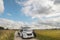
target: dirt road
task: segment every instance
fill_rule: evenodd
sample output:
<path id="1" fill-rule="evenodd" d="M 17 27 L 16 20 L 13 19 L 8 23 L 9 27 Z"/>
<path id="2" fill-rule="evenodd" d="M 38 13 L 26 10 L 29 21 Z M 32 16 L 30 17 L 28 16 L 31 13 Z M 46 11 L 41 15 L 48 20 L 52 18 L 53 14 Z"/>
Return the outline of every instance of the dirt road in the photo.
<path id="1" fill-rule="evenodd" d="M 17 33 L 19 32 L 17 31 L 16 31 L 14 36 L 14 40 L 38 40 L 34 38 L 30 39 L 23 39 L 20 37 L 19 37 Z"/>

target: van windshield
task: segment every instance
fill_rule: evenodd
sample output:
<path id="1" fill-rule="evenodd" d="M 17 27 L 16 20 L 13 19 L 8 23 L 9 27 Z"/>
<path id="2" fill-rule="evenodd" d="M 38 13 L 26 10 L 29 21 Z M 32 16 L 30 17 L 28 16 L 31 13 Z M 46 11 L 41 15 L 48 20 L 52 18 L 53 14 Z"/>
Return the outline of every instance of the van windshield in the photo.
<path id="1" fill-rule="evenodd" d="M 27 29 L 29 30 L 25 29 L 22 31 L 33 31 L 29 29 Z"/>

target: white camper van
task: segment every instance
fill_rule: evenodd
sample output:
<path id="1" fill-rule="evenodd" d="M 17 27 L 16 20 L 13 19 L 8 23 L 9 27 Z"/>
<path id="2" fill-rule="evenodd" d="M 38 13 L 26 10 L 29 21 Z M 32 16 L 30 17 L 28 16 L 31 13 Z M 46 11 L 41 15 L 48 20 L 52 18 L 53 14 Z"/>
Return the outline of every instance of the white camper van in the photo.
<path id="1" fill-rule="evenodd" d="M 33 38 L 34 37 L 34 33 L 32 29 L 29 27 L 23 27 L 18 33 L 20 37 L 25 38 Z"/>

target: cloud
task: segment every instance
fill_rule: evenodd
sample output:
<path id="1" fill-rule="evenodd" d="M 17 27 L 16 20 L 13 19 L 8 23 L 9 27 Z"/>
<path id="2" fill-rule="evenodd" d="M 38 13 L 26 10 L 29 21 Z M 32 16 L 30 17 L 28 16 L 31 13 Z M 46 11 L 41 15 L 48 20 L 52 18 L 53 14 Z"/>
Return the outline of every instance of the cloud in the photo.
<path id="1" fill-rule="evenodd" d="M 60 12 L 60 0 L 55 0 L 54 2 L 54 6 L 52 7 L 57 11 L 55 12 Z"/>
<path id="2" fill-rule="evenodd" d="M 40 17 L 44 15 L 46 15 L 52 12 L 54 9 L 52 9 L 52 8 L 54 1 L 48 0 L 27 0 L 29 1 L 21 2 L 22 1 L 18 2 L 20 1 L 17 2 L 18 4 L 21 3 L 19 4 L 23 6 L 22 11 L 23 12 L 27 15 L 31 16 L 32 17 Z"/>
<path id="3" fill-rule="evenodd" d="M 13 15 L 9 13 L 6 15 L 11 16 Z"/>
<path id="4" fill-rule="evenodd" d="M 60 17 L 55 18 L 56 16 L 52 18 L 42 19 L 41 19 L 36 23 L 40 25 L 39 26 L 41 25 L 45 25 L 44 28 L 45 26 L 49 28 L 51 27 L 52 28 L 60 28 Z"/>
<path id="5" fill-rule="evenodd" d="M 42 20 L 39 20 L 37 23 L 35 22 L 33 24 L 29 25 L 32 29 L 55 29 L 56 28 L 56 29 L 59 29 L 60 27 L 59 27 L 60 26 L 58 22 L 57 23 L 56 22 L 54 23 L 54 22 L 50 22 L 51 21 L 47 22 L 47 21 L 42 21 Z M 58 24 L 59 26 L 57 26 Z M 56 23 L 56 24 L 55 23 Z"/>
<path id="6" fill-rule="evenodd" d="M 60 0 L 55 0 L 54 4 L 60 4 Z"/>
<path id="7" fill-rule="evenodd" d="M 25 15 L 30 16 L 33 18 L 38 18 L 43 17 L 53 14 L 57 13 L 55 12 L 60 12 L 60 5 L 54 4 L 59 2 L 59 0 L 28 0 L 26 1 L 16 1 L 17 4 L 18 2 L 18 4 L 23 6 L 22 9 L 22 11 Z"/>
<path id="8" fill-rule="evenodd" d="M 5 27 L 3 28 L 15 29 L 20 29 L 22 25 L 23 26 L 24 25 L 23 22 L 10 20 L 8 19 L 0 18 L 0 26 Z"/>
<path id="9" fill-rule="evenodd" d="M 0 19 L 0 26 L 3 26 L 4 28 L 15 29 L 20 29 L 22 27 L 27 27 L 25 26 L 30 27 L 33 29 L 49 29 L 60 28 L 60 24 L 59 20 L 60 22 L 60 18 L 55 19 L 57 18 L 51 19 L 45 20 L 47 19 L 43 20 L 39 20 L 38 22 L 33 22 L 30 24 L 25 23 L 21 21 L 15 21 L 7 19 L 1 18 Z"/>
<path id="10" fill-rule="evenodd" d="M 24 1 L 17 1 L 18 4 L 23 6 L 21 11 L 25 14 L 25 15 L 30 16 L 34 19 L 34 18 L 38 18 L 37 23 L 38 24 L 30 24 L 37 27 L 40 27 L 41 29 L 44 28 L 42 29 L 46 28 L 50 29 L 48 28 L 60 28 L 60 20 L 59 22 L 60 18 L 60 0 L 28 0 L 26 1 L 22 2 Z M 41 28 L 41 26 L 42 26 L 42 27 Z"/>
<path id="11" fill-rule="evenodd" d="M 0 13 L 3 13 L 4 9 L 4 5 L 3 0 L 0 0 Z"/>
<path id="12" fill-rule="evenodd" d="M 56 14 L 51 14 L 47 16 L 43 17 L 45 18 L 39 18 L 41 19 L 37 20 L 37 24 L 36 22 L 34 22 L 30 25 L 33 25 L 31 27 L 35 29 L 37 28 L 38 29 L 56 29 L 54 28 L 59 29 L 60 27 L 60 13 L 54 13 Z"/>

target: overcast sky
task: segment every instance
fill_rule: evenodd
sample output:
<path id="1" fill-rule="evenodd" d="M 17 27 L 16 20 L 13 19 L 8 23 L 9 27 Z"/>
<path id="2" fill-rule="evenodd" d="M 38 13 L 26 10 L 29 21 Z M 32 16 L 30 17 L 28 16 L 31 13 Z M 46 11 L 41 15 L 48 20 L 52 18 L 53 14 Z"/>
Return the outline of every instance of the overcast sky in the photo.
<path id="1" fill-rule="evenodd" d="M 13 28 L 17 28 L 17 29 L 21 27 L 21 25 L 27 25 L 32 27 L 33 29 L 33 25 L 35 27 L 37 27 L 41 29 L 49 28 L 47 29 L 52 28 L 60 28 L 60 0 L 0 0 L 0 25 L 6 27 L 8 26 L 8 28 Z M 16 27 L 16 26 L 17 26 L 18 27 Z M 47 27 L 46 28 L 46 26 L 47 26 Z"/>

